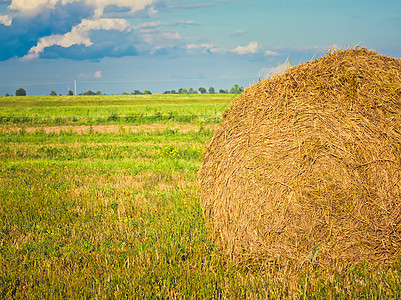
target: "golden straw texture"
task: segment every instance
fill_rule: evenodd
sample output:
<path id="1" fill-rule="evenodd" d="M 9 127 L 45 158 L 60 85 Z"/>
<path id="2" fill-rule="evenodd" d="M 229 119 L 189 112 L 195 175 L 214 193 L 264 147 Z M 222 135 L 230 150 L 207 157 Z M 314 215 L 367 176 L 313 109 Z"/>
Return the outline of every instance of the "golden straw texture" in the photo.
<path id="1" fill-rule="evenodd" d="M 401 60 L 383 56 L 374 51 L 361 48 L 333 51 L 323 57 L 291 68 L 279 74 L 250 86 L 232 105 L 225 113 L 222 125 L 216 132 L 208 148 L 199 174 L 202 204 L 207 218 L 218 235 L 227 254 L 239 259 L 254 257 L 285 262 L 302 262 L 315 247 L 322 242 L 318 258 L 321 263 L 340 261 L 364 261 L 384 263 L 399 258 L 401 247 Z"/>

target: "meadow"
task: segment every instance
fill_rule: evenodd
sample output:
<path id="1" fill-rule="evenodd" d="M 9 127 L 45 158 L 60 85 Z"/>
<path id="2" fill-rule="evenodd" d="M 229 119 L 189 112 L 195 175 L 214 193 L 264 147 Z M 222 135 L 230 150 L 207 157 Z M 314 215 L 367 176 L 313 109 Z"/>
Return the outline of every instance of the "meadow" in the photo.
<path id="1" fill-rule="evenodd" d="M 295 275 L 278 263 L 265 266 L 263 261 L 236 262 L 222 255 L 217 238 L 204 218 L 199 199 L 197 172 L 202 162 L 204 152 L 225 111 L 235 95 L 150 95 L 11 97 L 0 97 L 0 299 L 66 298 L 135 299 L 195 298 L 200 299 L 288 298 L 309 299 L 344 298 L 384 299 L 401 297 L 401 266 L 344 265 L 328 270 L 312 259 Z"/>

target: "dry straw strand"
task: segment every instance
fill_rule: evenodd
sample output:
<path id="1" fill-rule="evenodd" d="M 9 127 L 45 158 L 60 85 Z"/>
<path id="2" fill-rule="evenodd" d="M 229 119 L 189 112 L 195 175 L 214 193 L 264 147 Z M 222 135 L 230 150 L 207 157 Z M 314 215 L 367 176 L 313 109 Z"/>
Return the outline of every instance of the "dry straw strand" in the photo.
<path id="1" fill-rule="evenodd" d="M 401 248 L 401 61 L 364 48 L 356 47 L 351 49 L 332 50 L 325 56 L 290 68 L 272 77 L 258 82 L 246 89 L 225 113 L 222 125 L 215 134 L 207 150 L 199 175 L 201 190 L 201 200 L 205 215 L 221 240 L 222 246 L 231 257 L 239 260 L 254 257 L 268 261 L 300 264 L 318 244 L 322 243 L 316 263 L 327 264 L 343 261 L 388 263 L 397 259 Z"/>

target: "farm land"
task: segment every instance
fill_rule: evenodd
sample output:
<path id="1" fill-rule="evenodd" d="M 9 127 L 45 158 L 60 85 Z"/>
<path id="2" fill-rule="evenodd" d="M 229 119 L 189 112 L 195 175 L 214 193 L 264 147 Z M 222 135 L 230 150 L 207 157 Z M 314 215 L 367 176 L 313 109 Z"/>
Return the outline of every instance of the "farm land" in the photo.
<path id="1" fill-rule="evenodd" d="M 221 120 L 222 115 L 236 95 L 223 94 L 199 95 L 157 95 L 0 97 L 0 299 L 67 298 L 207 298 L 315 298 L 384 299 L 401 297 L 401 266 L 348 265 L 329 270 L 319 265 L 318 259 L 306 261 L 295 275 L 278 263 L 262 269 L 264 262 L 253 260 L 239 262 L 224 257 L 219 247 L 219 242 L 204 217 L 199 198 L 197 175 L 205 150 Z"/>

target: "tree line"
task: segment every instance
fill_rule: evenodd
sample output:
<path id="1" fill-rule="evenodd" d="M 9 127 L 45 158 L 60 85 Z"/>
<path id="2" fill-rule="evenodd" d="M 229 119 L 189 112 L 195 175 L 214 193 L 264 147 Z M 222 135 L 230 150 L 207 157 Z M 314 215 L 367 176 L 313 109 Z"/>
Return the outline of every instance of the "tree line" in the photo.
<path id="1" fill-rule="evenodd" d="M 209 87 L 211 88 L 207 89 L 204 87 L 199 87 L 197 91 L 192 88 L 187 89 L 185 88 L 181 88 L 177 90 L 179 91 L 174 90 L 168 91 L 170 90 L 165 91 L 164 94 L 198 94 L 198 90 L 200 94 L 207 94 L 205 93 L 212 94 L 216 94 L 215 88 L 213 87 Z M 233 84 L 235 85 L 229 90 L 225 90 L 221 89 L 217 92 L 220 94 L 229 94 L 227 93 L 234 94 L 239 94 L 245 89 L 237 84 Z"/>
<path id="2" fill-rule="evenodd" d="M 167 90 L 162 94 L 198 94 L 198 92 L 201 94 L 215 94 L 217 93 L 214 87 L 210 87 L 207 89 L 204 87 L 199 87 L 197 91 L 192 88 L 187 89 L 185 88 L 180 88 L 176 91 L 177 90 Z M 243 92 L 244 88 L 239 86 L 238 84 L 234 84 L 230 90 L 225 90 L 221 89 L 217 92 L 220 94 L 239 94 Z M 122 95 L 130 95 L 128 94 L 137 95 L 151 95 L 152 93 L 150 90 L 146 89 L 142 92 L 139 90 L 135 90 L 131 93 L 123 92 Z M 15 93 L 16 96 L 26 96 L 27 94 L 25 88 L 18 88 Z M 89 90 L 78 95 L 102 95 L 101 91 L 94 92 Z M 57 91 L 52 90 L 49 95 L 53 96 L 57 96 Z M 68 90 L 67 95 L 73 96 L 74 94 L 72 90 Z M 6 92 L 5 96 L 13 96 L 7 93 Z"/>

